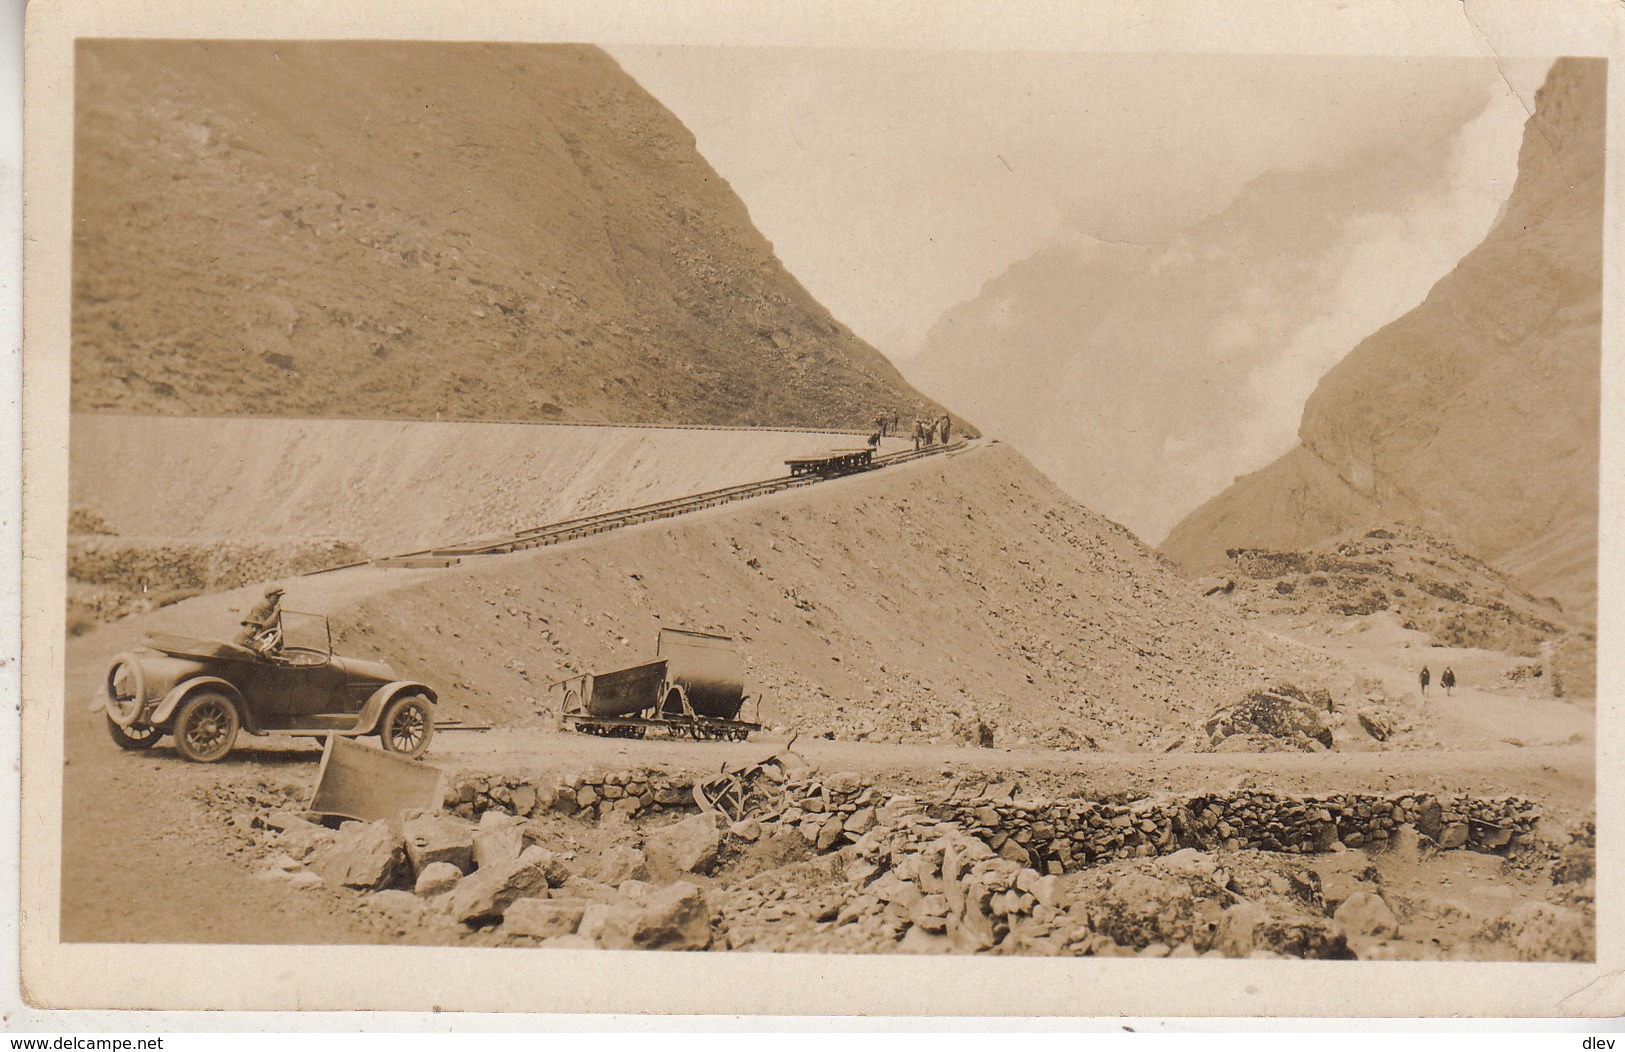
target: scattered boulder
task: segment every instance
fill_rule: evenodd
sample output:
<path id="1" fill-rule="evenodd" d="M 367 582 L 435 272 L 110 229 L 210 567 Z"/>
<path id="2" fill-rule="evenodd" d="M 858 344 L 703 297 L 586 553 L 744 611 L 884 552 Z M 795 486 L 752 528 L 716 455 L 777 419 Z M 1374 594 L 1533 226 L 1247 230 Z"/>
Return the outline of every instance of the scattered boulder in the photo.
<path id="1" fill-rule="evenodd" d="M 581 930 L 592 935 L 601 946 L 612 949 L 705 950 L 711 946 L 710 911 L 703 891 L 693 883 L 679 882 L 646 893 L 641 900 L 616 906 L 593 906 L 586 909 L 581 920 Z"/>
<path id="2" fill-rule="evenodd" d="M 503 929 L 505 933 L 543 939 L 553 938 L 575 934 L 589 905 L 584 899 L 521 898 L 510 904 L 503 915 Z"/>
<path id="3" fill-rule="evenodd" d="M 715 819 L 706 813 L 691 816 L 649 834 L 645 842 L 645 852 L 649 862 L 657 868 L 680 873 L 709 873 L 716 865 L 722 841 Z"/>
<path id="4" fill-rule="evenodd" d="M 452 916 L 465 924 L 473 924 L 501 917 L 509 905 L 517 899 L 534 896 L 549 889 L 562 886 L 571 876 L 555 853 L 534 845 L 525 849 L 518 858 L 508 863 L 480 869 L 461 880 L 451 894 L 449 906 Z"/>
<path id="5" fill-rule="evenodd" d="M 1380 742 L 1387 742 L 1393 733 L 1393 726 L 1391 720 L 1383 714 L 1371 708 L 1364 708 L 1357 711 L 1356 716 L 1361 727 L 1374 739 Z"/>
<path id="6" fill-rule="evenodd" d="M 524 827 L 520 821 L 500 811 L 488 810 L 481 815 L 479 826 L 471 835 L 473 861 L 476 868 L 482 869 L 509 863 L 518 858 L 524 848 Z"/>
<path id="7" fill-rule="evenodd" d="M 1398 921 L 1393 912 L 1379 894 L 1361 889 L 1352 893 L 1336 910 L 1333 918 L 1341 927 L 1346 936 L 1351 938 L 1374 939 L 1388 939 L 1397 937 L 1399 933 Z"/>
<path id="8" fill-rule="evenodd" d="M 417 815 L 403 822 L 402 831 L 406 850 L 415 873 L 420 873 L 428 866 L 437 862 L 450 863 L 466 874 L 475 868 L 472 837 L 473 831 L 465 821 L 442 815 Z"/>
<path id="9" fill-rule="evenodd" d="M 646 880 L 650 877 L 646 857 L 643 851 L 616 843 L 599 855 L 597 878 L 604 885 L 618 885 L 629 880 Z"/>
<path id="10" fill-rule="evenodd" d="M 367 890 L 379 890 L 392 886 L 408 872 L 408 862 L 404 843 L 385 820 L 368 824 L 354 822 L 344 824 L 331 842 L 315 851 L 309 859 L 310 868 L 329 884 Z"/>
<path id="11" fill-rule="evenodd" d="M 463 872 L 457 866 L 447 862 L 433 862 L 426 866 L 419 872 L 414 888 L 415 894 L 422 897 L 430 897 L 452 890 L 463 876 Z"/>
<path id="12" fill-rule="evenodd" d="M 275 812 L 264 821 L 264 825 L 275 831 L 274 842 L 293 858 L 303 860 L 318 849 L 331 843 L 335 836 L 334 831 L 310 821 L 292 812 Z"/>

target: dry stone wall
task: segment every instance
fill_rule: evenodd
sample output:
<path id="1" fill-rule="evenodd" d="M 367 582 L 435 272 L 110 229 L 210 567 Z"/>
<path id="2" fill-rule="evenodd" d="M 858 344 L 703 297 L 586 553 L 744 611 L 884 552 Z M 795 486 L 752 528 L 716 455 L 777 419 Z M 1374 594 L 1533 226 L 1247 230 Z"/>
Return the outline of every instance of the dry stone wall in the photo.
<path id="1" fill-rule="evenodd" d="M 1515 796 L 1477 797 L 1427 793 L 1345 793 L 1293 796 L 1258 790 L 1151 797 L 1125 803 L 1081 798 L 1037 799 L 983 794 L 969 799 L 949 795 L 925 799 L 884 789 L 851 772 L 788 779 L 771 794 L 769 804 L 742 818 L 766 831 L 795 830 L 821 853 L 854 843 L 877 827 L 894 827 L 904 816 L 919 813 L 976 839 L 997 856 L 1052 876 L 1111 860 L 1164 855 L 1186 848 L 1314 853 L 1383 845 L 1407 826 L 1441 850 L 1501 851 L 1533 833 L 1539 814 L 1532 802 Z M 469 820 L 493 810 L 525 818 L 549 810 L 594 821 L 696 811 L 692 776 L 645 768 L 567 776 L 463 776 L 452 779 L 444 802 L 452 813 Z"/>

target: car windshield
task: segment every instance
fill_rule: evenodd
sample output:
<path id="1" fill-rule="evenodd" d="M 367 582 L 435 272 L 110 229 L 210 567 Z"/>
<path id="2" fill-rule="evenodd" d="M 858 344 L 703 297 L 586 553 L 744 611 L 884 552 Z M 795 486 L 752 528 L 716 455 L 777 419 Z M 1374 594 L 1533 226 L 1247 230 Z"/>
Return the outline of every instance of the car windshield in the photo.
<path id="1" fill-rule="evenodd" d="M 281 612 L 282 648 L 313 651 L 330 657 L 331 649 L 327 618 L 321 615 L 285 610 Z"/>

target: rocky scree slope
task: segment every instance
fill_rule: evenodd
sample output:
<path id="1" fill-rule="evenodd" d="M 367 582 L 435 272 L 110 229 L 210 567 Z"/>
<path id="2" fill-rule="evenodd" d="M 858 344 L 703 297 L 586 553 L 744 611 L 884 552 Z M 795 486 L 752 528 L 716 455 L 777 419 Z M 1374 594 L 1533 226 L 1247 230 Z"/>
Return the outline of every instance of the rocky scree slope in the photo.
<path id="1" fill-rule="evenodd" d="M 1355 527 L 1397 519 L 1416 523 L 1490 562 L 1516 570 L 1529 591 L 1560 598 L 1568 611 L 1587 620 L 1595 618 L 1604 127 L 1606 64 L 1594 59 L 1560 59 L 1554 64 L 1527 125 L 1514 191 L 1487 239 L 1433 288 L 1424 303 L 1361 343 L 1323 379 L 1303 411 L 1300 447 L 1197 509 L 1171 532 L 1161 550 L 1190 569 L 1220 565 L 1229 547 L 1300 549 Z"/>
<path id="2" fill-rule="evenodd" d="M 1452 544 L 1405 524 L 1390 524 L 1330 540 L 1301 551 L 1231 549 L 1225 569 L 1199 582 L 1203 590 L 1250 614 L 1320 615 L 1341 619 L 1392 611 L 1406 628 L 1429 632 L 1434 643 L 1450 647 L 1472 647 L 1530 656 L 1538 654 L 1541 644 L 1562 638 L 1572 630 L 1554 604 L 1531 597 L 1504 574 L 1465 553 Z"/>
<path id="3" fill-rule="evenodd" d="M 447 698 L 503 724 L 535 724 L 550 683 L 583 671 L 604 671 L 652 658 L 660 626 L 734 634 L 748 663 L 747 690 L 765 695 L 762 720 L 811 735 L 891 741 L 976 740 L 985 725 L 997 743 L 1135 749 L 1173 728 L 1185 728 L 1239 691 L 1282 679 L 1313 684 L 1326 659 L 1259 632 L 1206 602 L 1129 532 L 1073 503 L 1008 447 L 999 446 L 625 530 L 562 547 L 474 561 L 401 588 L 331 609 L 340 651 L 380 657 L 436 684 Z"/>
<path id="4" fill-rule="evenodd" d="M 865 427 L 886 407 L 923 418 L 943 411 L 908 386 L 886 359 L 832 318 L 781 265 L 728 185 L 697 152 L 691 132 L 596 47 L 563 45 L 95 40 L 77 45 L 72 405 L 76 410 L 530 420 L 561 419 Z"/>

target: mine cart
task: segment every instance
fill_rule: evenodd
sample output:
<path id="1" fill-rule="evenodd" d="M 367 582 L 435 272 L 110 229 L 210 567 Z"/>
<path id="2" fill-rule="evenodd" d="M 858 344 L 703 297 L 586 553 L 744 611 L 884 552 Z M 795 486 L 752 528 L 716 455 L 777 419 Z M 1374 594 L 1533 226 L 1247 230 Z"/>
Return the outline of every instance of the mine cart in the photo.
<path id="1" fill-rule="evenodd" d="M 873 466 L 873 451 L 868 449 L 832 451 L 810 456 L 787 459 L 785 462 L 792 476 L 810 475 L 831 476 L 843 475 L 866 470 Z"/>
<path id="2" fill-rule="evenodd" d="M 657 659 L 609 672 L 585 674 L 550 685 L 565 724 L 580 732 L 616 737 L 642 738 L 653 728 L 673 736 L 706 739 L 744 740 L 761 725 L 738 719 L 747 697 L 743 688 L 743 664 L 730 637 L 662 628 L 657 641 Z"/>

